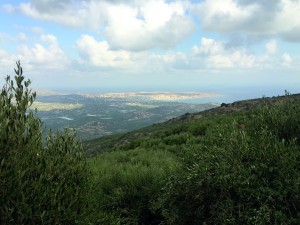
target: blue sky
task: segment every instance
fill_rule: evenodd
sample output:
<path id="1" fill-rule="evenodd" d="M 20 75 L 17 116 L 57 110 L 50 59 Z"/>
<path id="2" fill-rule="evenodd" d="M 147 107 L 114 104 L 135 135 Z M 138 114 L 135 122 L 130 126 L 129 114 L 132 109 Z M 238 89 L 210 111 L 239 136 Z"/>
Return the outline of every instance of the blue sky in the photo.
<path id="1" fill-rule="evenodd" d="M 130 89 L 146 90 L 168 90 L 174 89 L 189 91 L 240 89 L 259 90 L 259 95 L 268 94 L 267 90 L 282 91 L 286 89 L 295 92 L 299 92 L 300 78 L 300 18 L 300 0 L 274 0 L 270 1 L 252 0 L 209 0 L 197 1 L 180 0 L 176 1 L 166 0 L 85 0 L 19 0 L 7 1 L 3 0 L 0 4 L 0 70 L 3 84 L 3 75 L 12 74 L 15 61 L 20 59 L 26 76 L 33 81 L 33 86 L 37 88 L 85 90 L 89 88 L 114 91 Z"/>

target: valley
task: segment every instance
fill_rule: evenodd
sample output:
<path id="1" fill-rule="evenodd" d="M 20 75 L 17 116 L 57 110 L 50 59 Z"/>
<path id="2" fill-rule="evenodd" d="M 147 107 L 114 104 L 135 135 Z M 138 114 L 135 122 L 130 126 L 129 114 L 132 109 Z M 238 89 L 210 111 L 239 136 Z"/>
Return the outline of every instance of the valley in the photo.
<path id="1" fill-rule="evenodd" d="M 76 129 L 79 139 L 86 140 L 96 138 L 108 135 L 122 133 L 157 123 L 163 122 L 184 114 L 197 112 L 213 108 L 220 105 L 214 103 L 196 104 L 189 104 L 177 100 L 201 98 L 206 98 L 216 96 L 216 94 L 204 93 L 170 93 L 166 92 L 162 93 L 154 92 L 156 93 L 143 92 L 141 93 L 120 93 L 98 94 L 89 94 L 57 95 L 53 94 L 49 95 L 38 95 L 37 101 L 31 108 L 38 108 L 38 114 L 46 128 L 54 130 L 62 130 L 66 128 Z"/>

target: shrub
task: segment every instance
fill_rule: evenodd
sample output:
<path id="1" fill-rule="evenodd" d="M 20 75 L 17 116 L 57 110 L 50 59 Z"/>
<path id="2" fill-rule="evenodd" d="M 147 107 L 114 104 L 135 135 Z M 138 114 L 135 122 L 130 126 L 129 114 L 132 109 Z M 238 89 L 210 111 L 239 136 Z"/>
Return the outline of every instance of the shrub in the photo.
<path id="1" fill-rule="evenodd" d="M 139 148 L 134 150 L 122 151 L 119 150 L 100 154 L 91 161 L 95 175 L 95 179 L 94 196 L 98 204 L 94 204 L 98 212 L 102 212 L 102 218 L 106 213 L 106 217 L 112 217 L 110 224 L 120 221 L 120 224 L 159 224 L 162 218 L 160 214 L 152 212 L 151 207 L 152 201 L 159 197 L 160 190 L 164 186 L 165 180 L 168 176 L 176 171 L 180 166 L 176 157 L 168 152 L 163 150 L 148 150 Z"/>
<path id="2" fill-rule="evenodd" d="M 6 83 L 3 87 L 0 97 L 0 188 L 0 224 L 73 224 L 80 223 L 83 219 L 86 207 L 84 196 L 88 174 L 85 158 L 81 145 L 75 140 L 75 136 L 66 130 L 63 134 L 55 134 L 51 133 L 46 139 L 44 145 L 42 139 L 42 124 L 34 111 L 29 110 L 37 95 L 29 90 L 30 80 L 24 81 L 23 70 L 18 61 L 17 63 L 16 75 L 14 81 L 7 75 Z"/>
<path id="3" fill-rule="evenodd" d="M 300 220 L 300 171 L 299 164 L 300 156 L 298 139 L 299 129 L 299 104 L 288 98 L 277 106 L 265 106 L 249 113 L 245 113 L 237 117 L 227 117 L 212 129 L 207 130 L 205 137 L 202 141 L 202 145 L 196 146 L 192 144 L 187 146 L 187 150 L 195 155 L 189 161 L 185 170 L 171 176 L 160 197 L 154 205 L 155 209 L 161 212 L 165 219 L 165 224 L 299 224 Z"/>

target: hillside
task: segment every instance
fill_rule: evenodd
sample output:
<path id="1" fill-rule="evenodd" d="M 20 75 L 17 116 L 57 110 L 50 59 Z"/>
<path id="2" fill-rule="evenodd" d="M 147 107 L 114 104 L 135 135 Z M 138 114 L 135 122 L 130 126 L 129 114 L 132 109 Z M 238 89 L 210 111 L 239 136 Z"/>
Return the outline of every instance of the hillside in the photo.
<path id="1" fill-rule="evenodd" d="M 192 123 L 193 121 L 209 117 L 234 113 L 242 111 L 252 110 L 252 109 L 260 106 L 267 103 L 272 105 L 277 104 L 283 101 L 287 96 L 278 96 L 276 97 L 266 97 L 254 99 L 244 100 L 238 101 L 228 104 L 223 103 L 221 106 L 206 110 L 194 113 L 187 113 L 181 116 L 173 118 L 165 122 L 160 123 L 156 124 L 129 132 L 121 134 L 105 136 L 103 137 L 90 140 L 84 142 L 85 148 L 88 156 L 93 156 L 100 152 L 111 150 L 116 147 L 125 145 L 129 145 L 139 138 L 153 135 L 163 130 L 171 129 L 177 126 Z M 295 99 L 300 101 L 300 94 L 294 94 L 290 96 Z"/>
<path id="2" fill-rule="evenodd" d="M 247 224 L 300 224 L 300 164 L 300 95 L 285 95 L 287 96 L 240 101 L 202 112 L 184 115 L 168 121 L 121 135 L 110 136 L 85 143 L 89 155 L 98 155 L 89 159 L 95 179 L 95 185 L 94 189 L 98 200 L 96 208 L 103 213 L 102 222 L 108 224 Z"/>

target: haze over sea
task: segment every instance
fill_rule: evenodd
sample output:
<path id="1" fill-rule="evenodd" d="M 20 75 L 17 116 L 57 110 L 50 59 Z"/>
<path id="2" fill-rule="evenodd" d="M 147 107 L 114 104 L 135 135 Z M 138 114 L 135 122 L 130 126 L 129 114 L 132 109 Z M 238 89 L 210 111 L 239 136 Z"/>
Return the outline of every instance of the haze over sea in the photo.
<path id="1" fill-rule="evenodd" d="M 214 97 L 209 97 L 189 99 L 179 99 L 175 101 L 179 102 L 195 104 L 211 102 L 216 103 L 230 103 L 236 101 L 257 98 L 266 97 L 270 97 L 284 95 L 286 90 L 287 91 L 292 94 L 297 93 L 298 89 L 297 85 L 290 85 L 288 89 L 278 86 L 268 86 L 246 87 L 241 88 L 233 87 L 230 88 L 226 87 L 214 87 L 216 88 L 208 87 L 203 87 L 201 88 L 197 87 L 183 88 L 161 87 L 162 88 L 153 87 L 141 88 L 143 87 L 134 88 L 130 88 L 126 87 L 122 88 L 107 88 L 109 87 L 101 88 L 94 88 L 78 89 L 66 88 L 54 89 L 51 91 L 63 94 L 79 94 L 86 93 L 91 94 L 114 93 L 119 93 L 142 92 L 168 92 L 172 93 L 191 92 L 196 92 L 215 93 L 219 95 Z"/>

